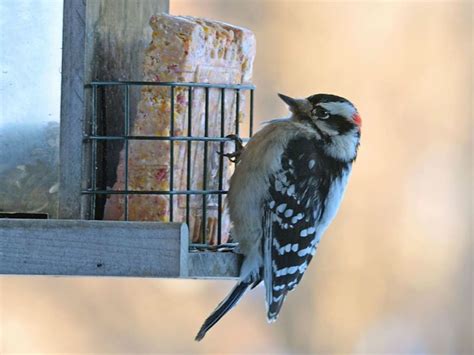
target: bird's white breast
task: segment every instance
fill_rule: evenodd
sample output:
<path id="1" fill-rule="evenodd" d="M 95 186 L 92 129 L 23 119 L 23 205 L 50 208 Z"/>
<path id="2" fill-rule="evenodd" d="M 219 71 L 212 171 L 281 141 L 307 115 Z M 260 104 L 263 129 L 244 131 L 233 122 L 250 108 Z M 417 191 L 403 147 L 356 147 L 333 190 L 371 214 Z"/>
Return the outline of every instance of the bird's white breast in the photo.
<path id="1" fill-rule="evenodd" d="M 316 226 L 317 234 L 317 238 L 319 239 L 325 231 L 336 215 L 337 213 L 344 195 L 349 177 L 351 172 L 352 167 L 350 166 L 347 168 L 342 170 L 341 176 L 335 179 L 331 184 L 329 190 L 328 195 L 326 199 L 324 212 Z"/>

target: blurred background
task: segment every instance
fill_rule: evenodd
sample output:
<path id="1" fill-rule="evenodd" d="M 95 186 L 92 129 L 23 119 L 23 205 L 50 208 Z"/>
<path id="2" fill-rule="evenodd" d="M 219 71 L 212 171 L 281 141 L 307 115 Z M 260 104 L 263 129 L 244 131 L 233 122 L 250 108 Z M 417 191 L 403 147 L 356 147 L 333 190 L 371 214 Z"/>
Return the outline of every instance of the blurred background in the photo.
<path id="1" fill-rule="evenodd" d="M 201 323 L 234 284 L 230 281 L 21 277 L 0 277 L 0 353 L 273 353 L 366 353 L 468 354 L 472 352 L 473 325 L 472 194 L 473 4 L 469 1 L 371 1 L 355 2 L 325 1 L 238 1 L 170 0 L 170 14 L 209 17 L 252 29 L 257 37 L 257 54 L 253 77 L 257 88 L 255 105 L 257 122 L 288 114 L 275 93 L 301 97 L 320 92 L 333 93 L 349 98 L 358 108 L 363 120 L 362 145 L 341 210 L 321 243 L 317 255 L 299 287 L 288 298 L 277 323 L 270 325 L 265 320 L 263 288 L 253 291 L 198 344 L 192 340 Z M 41 160 L 54 167 L 57 144 L 54 126 L 59 120 L 61 21 L 36 22 L 42 10 L 57 20 L 62 17 L 61 0 L 19 1 L 0 0 L 1 49 L 1 104 L 0 131 L 17 120 L 40 120 L 47 133 L 37 138 L 51 148 Z M 21 174 L 27 167 L 21 161 L 11 165 L 5 152 L 7 137 L 0 135 L 0 173 Z M 23 84 L 16 87 L 15 75 L 42 77 L 46 71 L 53 89 Z M 25 47 L 38 28 L 44 28 L 38 48 Z M 17 35 L 15 47 L 4 46 L 12 32 Z M 53 175 L 44 183 L 52 188 L 57 180 Z M 52 101 L 42 109 L 31 103 Z M 32 12 L 31 3 L 43 4 Z"/>

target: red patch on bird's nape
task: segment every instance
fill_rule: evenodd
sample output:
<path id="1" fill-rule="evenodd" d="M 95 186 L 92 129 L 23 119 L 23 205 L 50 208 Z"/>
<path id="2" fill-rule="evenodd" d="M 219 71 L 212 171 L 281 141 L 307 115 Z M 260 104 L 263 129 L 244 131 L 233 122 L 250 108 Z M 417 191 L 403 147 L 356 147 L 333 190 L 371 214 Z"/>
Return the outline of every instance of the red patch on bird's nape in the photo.
<path id="1" fill-rule="evenodd" d="M 352 117 L 352 118 L 354 122 L 357 126 L 361 127 L 362 123 L 362 121 L 360 115 L 357 113 L 355 113 Z"/>

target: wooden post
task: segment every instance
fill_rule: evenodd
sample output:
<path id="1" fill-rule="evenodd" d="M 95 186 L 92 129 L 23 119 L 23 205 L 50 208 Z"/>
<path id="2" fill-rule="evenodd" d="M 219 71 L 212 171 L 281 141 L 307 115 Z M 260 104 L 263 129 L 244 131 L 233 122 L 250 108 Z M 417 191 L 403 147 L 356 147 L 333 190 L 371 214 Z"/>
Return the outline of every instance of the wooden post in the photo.
<path id="1" fill-rule="evenodd" d="M 85 36 L 86 0 L 64 0 L 63 19 L 63 41 L 61 99 L 60 142 L 60 159 L 59 168 L 60 172 L 59 181 L 60 186 L 59 193 L 59 218 L 81 218 L 81 190 L 82 140 L 85 111 L 84 81 L 85 61 Z"/>

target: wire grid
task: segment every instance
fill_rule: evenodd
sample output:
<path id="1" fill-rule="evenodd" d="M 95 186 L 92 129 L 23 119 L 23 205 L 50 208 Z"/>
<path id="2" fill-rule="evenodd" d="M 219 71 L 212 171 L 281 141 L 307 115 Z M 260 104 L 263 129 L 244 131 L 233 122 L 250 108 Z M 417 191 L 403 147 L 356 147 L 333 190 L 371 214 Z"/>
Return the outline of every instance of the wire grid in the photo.
<path id="1" fill-rule="evenodd" d="M 189 227 L 190 217 L 190 196 L 195 195 L 202 195 L 202 218 L 201 243 L 191 243 L 191 247 L 207 247 L 206 241 L 207 221 L 207 208 L 206 197 L 210 195 L 217 195 L 218 200 L 217 215 L 217 244 L 221 246 L 222 230 L 222 208 L 223 200 L 222 196 L 227 194 L 227 190 L 223 190 L 223 177 L 224 157 L 220 154 L 218 173 L 218 190 L 208 190 L 207 172 L 208 168 L 208 142 L 219 142 L 221 152 L 223 152 L 225 142 L 233 140 L 225 137 L 225 100 L 226 92 L 231 91 L 236 95 L 235 106 L 235 135 L 239 136 L 240 130 L 239 114 L 241 92 L 250 92 L 249 113 L 249 137 L 241 138 L 245 143 L 253 133 L 253 118 L 254 94 L 255 86 L 249 85 L 167 82 L 123 81 L 111 82 L 95 81 L 85 87 L 92 90 L 91 101 L 91 109 L 88 128 L 89 133 L 84 135 L 84 143 L 90 146 L 89 187 L 82 190 L 82 194 L 90 196 L 89 203 L 90 219 L 96 219 L 97 205 L 97 195 L 125 195 L 124 202 L 124 219 L 129 221 L 128 200 L 128 195 L 169 195 L 169 221 L 174 222 L 173 200 L 175 195 L 186 195 L 185 220 Z M 169 190 L 132 190 L 128 189 L 129 173 L 128 160 L 130 140 L 155 141 L 170 141 Z M 170 93 L 170 123 L 169 136 L 140 135 L 130 135 L 130 87 L 154 86 L 169 87 Z M 98 159 L 98 149 L 97 145 L 99 141 L 124 141 L 124 190 L 99 189 L 97 185 L 97 173 L 100 169 Z M 123 135 L 99 135 L 98 130 L 99 120 L 97 107 L 98 103 L 98 89 L 107 87 L 123 87 L 124 130 Z M 174 136 L 175 120 L 174 114 L 175 100 L 175 90 L 178 86 L 187 88 L 188 101 L 187 136 Z M 174 190 L 174 143 L 178 141 L 186 142 L 187 146 L 186 177 L 186 190 Z M 191 142 L 203 142 L 204 146 L 203 160 L 203 185 L 201 190 L 191 189 Z M 204 122 L 204 136 L 196 136 L 192 134 L 192 115 L 193 93 L 194 88 L 205 89 Z M 209 137 L 209 92 L 212 88 L 220 90 L 220 137 Z"/>

